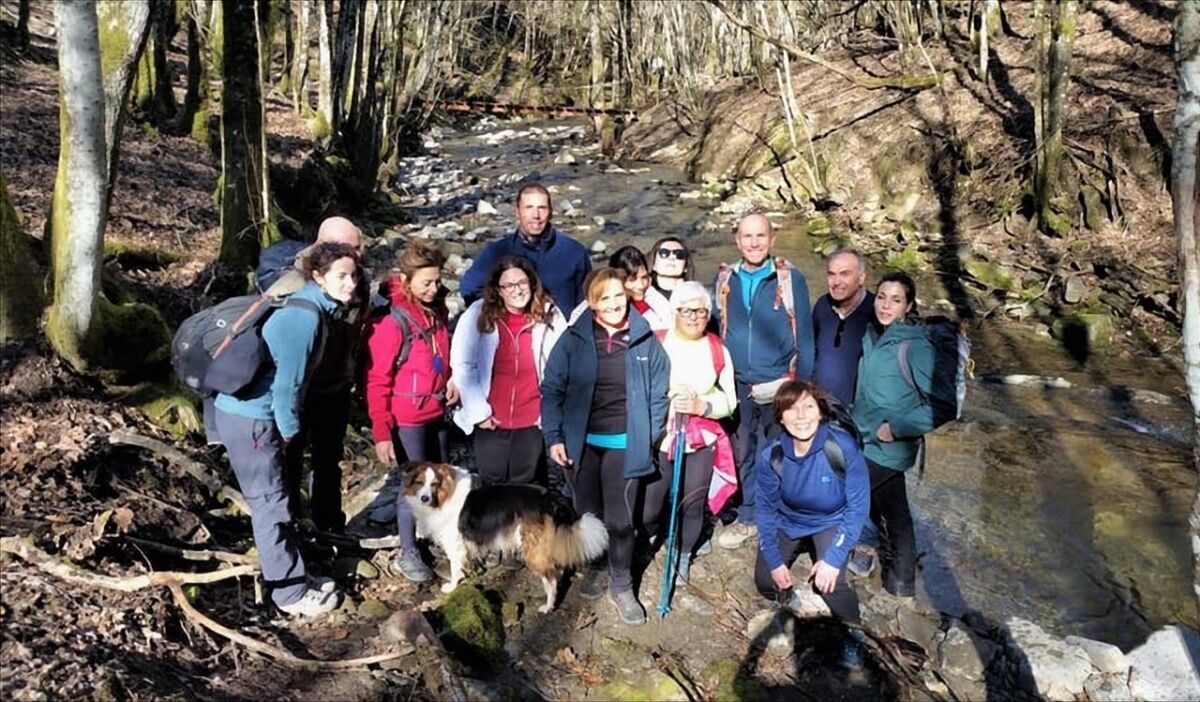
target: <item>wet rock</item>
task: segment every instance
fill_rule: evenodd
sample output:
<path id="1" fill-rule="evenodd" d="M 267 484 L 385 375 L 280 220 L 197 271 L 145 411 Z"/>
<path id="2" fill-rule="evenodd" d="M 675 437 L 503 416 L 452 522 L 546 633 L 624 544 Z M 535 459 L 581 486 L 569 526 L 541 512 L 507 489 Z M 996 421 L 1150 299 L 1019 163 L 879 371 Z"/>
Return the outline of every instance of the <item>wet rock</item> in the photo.
<path id="1" fill-rule="evenodd" d="M 900 635 L 905 638 L 918 644 L 927 649 L 931 648 L 934 641 L 934 637 L 940 634 L 940 622 L 932 616 L 902 605 L 897 610 L 895 616 L 896 625 Z"/>
<path id="2" fill-rule="evenodd" d="M 999 375 L 989 374 L 981 377 L 981 382 L 1014 386 L 1038 387 L 1049 389 L 1067 389 L 1073 387 L 1070 382 L 1060 377 L 1052 376 L 1017 374 Z"/>
<path id="3" fill-rule="evenodd" d="M 1057 338 L 1063 340 L 1065 345 L 1081 346 L 1085 350 L 1094 350 L 1109 345 L 1113 337 L 1114 324 L 1111 316 L 1104 314 L 1080 313 L 1055 321 L 1051 328 L 1052 334 Z"/>
<path id="4" fill-rule="evenodd" d="M 1067 636 L 1064 641 L 1069 645 L 1076 645 L 1083 649 L 1088 655 L 1093 666 L 1102 673 L 1125 674 L 1129 668 L 1129 663 L 1124 653 L 1115 645 L 1108 643 L 1077 636 Z"/>
<path id="5" fill-rule="evenodd" d="M 411 610 L 394 612 L 380 625 L 380 636 L 383 641 L 391 643 L 406 643 L 415 646 L 422 643 L 431 644 L 437 643 L 436 634 L 424 616 L 419 612 Z"/>
<path id="6" fill-rule="evenodd" d="M 1088 653 L 1079 646 L 1070 645 L 1050 635 L 1035 623 L 1019 618 L 1011 618 L 1007 623 L 1011 638 L 1011 654 L 1021 661 L 1021 675 L 1027 682 L 1031 680 L 1040 695 L 1054 699 L 1070 699 L 1082 690 L 1084 681 L 1094 672 Z"/>
<path id="7" fill-rule="evenodd" d="M 576 164 L 577 160 L 575 156 L 568 151 L 563 151 L 554 158 L 554 163 L 559 164 Z"/>
<path id="8" fill-rule="evenodd" d="M 604 253 L 608 247 L 607 243 L 601 240 L 597 240 L 593 242 L 589 250 L 593 253 Z"/>
<path id="9" fill-rule="evenodd" d="M 564 216 L 573 218 L 580 216 L 580 212 L 569 199 L 563 199 L 559 207 L 560 213 Z"/>
<path id="10" fill-rule="evenodd" d="M 969 631 L 956 622 L 949 627 L 947 631 L 939 636 L 938 651 L 938 663 L 939 671 L 951 677 L 978 682 L 982 682 L 996 652 L 995 644 Z"/>
<path id="11" fill-rule="evenodd" d="M 1130 679 L 1130 689 L 1135 697 L 1146 700 L 1200 700 L 1200 679 L 1194 661 L 1200 661 L 1200 636 L 1195 631 L 1179 626 L 1172 625 L 1163 628 L 1151 635 L 1144 644 L 1127 654 L 1132 668 Z"/>
<path id="12" fill-rule="evenodd" d="M 472 242 L 476 241 L 481 237 L 486 236 L 490 231 L 488 227 L 478 227 L 464 234 L 463 239 L 468 242 Z"/>
<path id="13" fill-rule="evenodd" d="M 782 610 L 772 609 L 761 612 L 750 620 L 747 626 L 747 636 L 751 641 L 751 645 L 765 648 L 768 654 L 781 659 L 791 656 L 794 652 L 795 640 L 795 618 Z"/>
<path id="14" fill-rule="evenodd" d="M 1084 684 L 1084 691 L 1091 702 L 1122 702 L 1133 699 L 1133 694 L 1123 675 L 1105 674 L 1101 673 L 1091 676 Z"/>
<path id="15" fill-rule="evenodd" d="M 744 669 L 742 662 L 735 658 L 724 658 L 709 663 L 701 672 L 699 678 L 706 690 L 711 690 L 710 698 L 730 702 L 745 702 L 768 699 L 766 688 L 754 677 L 753 671 Z"/>
<path id="16" fill-rule="evenodd" d="M 479 200 L 476 204 L 476 213 L 483 215 L 495 215 L 499 214 L 497 209 L 492 204 L 485 200 Z"/>
<path id="17" fill-rule="evenodd" d="M 392 609 L 385 603 L 376 599 L 366 599 L 358 606 L 357 611 L 359 615 L 365 618 L 381 620 L 386 619 L 392 615 Z"/>
<path id="18" fill-rule="evenodd" d="M 599 688 L 594 695 L 596 699 L 614 700 L 631 702 L 645 700 L 688 700 L 689 696 L 685 692 L 674 680 L 660 671 L 642 671 L 613 680 Z"/>
<path id="19" fill-rule="evenodd" d="M 691 191 L 684 192 L 679 194 L 678 198 L 682 200 L 698 200 L 703 196 L 703 192 L 699 190 Z"/>
<path id="20" fill-rule="evenodd" d="M 606 218 L 597 215 L 592 218 L 593 221 L 597 227 L 602 228 L 606 225 Z"/>

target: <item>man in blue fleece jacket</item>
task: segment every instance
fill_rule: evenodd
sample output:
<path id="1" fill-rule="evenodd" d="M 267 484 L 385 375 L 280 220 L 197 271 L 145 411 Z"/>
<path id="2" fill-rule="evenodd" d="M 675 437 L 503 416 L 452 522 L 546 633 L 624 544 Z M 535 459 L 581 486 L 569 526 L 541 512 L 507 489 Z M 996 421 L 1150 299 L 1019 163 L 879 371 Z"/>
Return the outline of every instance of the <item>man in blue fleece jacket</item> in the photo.
<path id="1" fill-rule="evenodd" d="M 755 534 L 754 507 L 756 489 L 755 462 L 757 451 L 775 431 L 771 406 L 774 390 L 789 377 L 808 379 L 812 374 L 814 350 L 810 299 L 806 279 L 800 271 L 785 263 L 788 284 L 781 286 L 781 274 L 771 253 L 777 236 L 770 222 L 763 214 L 754 213 L 743 218 L 735 231 L 734 240 L 742 258 L 727 275 L 718 274 L 714 289 L 717 302 L 713 314 L 733 362 L 738 403 L 738 424 L 735 445 L 741 503 L 737 511 L 737 523 L 725 529 L 716 542 L 724 548 L 736 548 Z M 789 286 L 792 299 L 788 305 L 780 298 Z"/>
<path id="2" fill-rule="evenodd" d="M 539 183 L 531 183 L 522 187 L 517 194 L 516 214 L 518 222 L 516 230 L 508 236 L 487 245 L 461 279 L 459 289 L 467 306 L 478 299 L 496 261 L 506 255 L 520 256 L 533 262 L 539 278 L 563 314 L 569 316 L 583 298 L 583 282 L 592 267 L 587 249 L 581 243 L 557 230 L 551 223 L 552 207 L 549 191 Z"/>

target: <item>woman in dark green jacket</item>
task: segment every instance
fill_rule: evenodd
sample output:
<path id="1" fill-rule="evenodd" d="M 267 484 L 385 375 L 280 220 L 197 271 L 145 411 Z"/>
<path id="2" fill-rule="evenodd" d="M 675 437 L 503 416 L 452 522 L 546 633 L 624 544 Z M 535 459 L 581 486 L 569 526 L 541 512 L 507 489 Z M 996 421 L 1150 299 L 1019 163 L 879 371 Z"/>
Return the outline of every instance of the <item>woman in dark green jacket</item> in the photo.
<path id="1" fill-rule="evenodd" d="M 914 313 L 916 290 L 912 279 L 904 273 L 888 273 L 880 280 L 874 302 L 875 321 L 864 338 L 852 415 L 863 440 L 871 484 L 871 520 L 878 527 L 884 566 L 883 583 L 886 590 L 895 596 L 910 597 L 915 594 L 915 541 L 905 482 L 905 472 L 915 464 L 923 435 L 934 428 L 933 409 L 926 398 L 931 397 L 935 355 L 919 316 Z M 902 354 L 910 367 L 912 383 L 907 380 L 900 367 Z"/>

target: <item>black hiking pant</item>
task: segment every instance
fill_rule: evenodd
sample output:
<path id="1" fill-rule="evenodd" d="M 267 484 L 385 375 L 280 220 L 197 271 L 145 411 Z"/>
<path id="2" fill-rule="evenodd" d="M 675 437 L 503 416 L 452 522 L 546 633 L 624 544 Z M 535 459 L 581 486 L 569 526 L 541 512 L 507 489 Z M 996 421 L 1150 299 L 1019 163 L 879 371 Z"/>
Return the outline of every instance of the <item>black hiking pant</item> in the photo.
<path id="1" fill-rule="evenodd" d="M 342 473 L 340 465 L 349 416 L 350 392 L 348 388 L 342 391 L 327 393 L 310 391 L 306 397 L 301 419 L 301 430 L 288 444 L 286 450 L 286 477 L 289 507 L 294 516 L 300 516 L 300 497 L 303 478 L 303 460 L 305 449 L 309 449 L 311 457 L 311 479 L 309 483 L 309 506 L 313 523 L 320 531 L 341 532 L 346 525 L 346 516 L 342 511 Z"/>
<path id="2" fill-rule="evenodd" d="M 785 564 L 790 568 L 803 548 L 807 551 L 814 565 L 821 560 L 832 544 L 837 534 L 837 527 L 833 527 L 807 537 L 792 540 L 781 531 L 776 535 Z M 849 585 L 846 576 L 846 570 L 844 566 L 839 573 L 834 590 L 830 593 L 820 593 L 813 585 L 813 591 L 820 595 L 836 618 L 843 622 L 854 624 L 860 624 L 860 613 L 859 602 L 856 591 Z M 760 594 L 771 601 L 783 603 L 787 593 L 781 593 L 775 585 L 770 569 L 759 549 L 755 566 L 755 585 Z M 772 538 L 761 533 L 758 538 Z"/>
<path id="3" fill-rule="evenodd" d="M 880 554 L 885 587 L 892 583 L 911 592 L 915 582 L 915 566 L 916 558 L 915 535 L 906 489 L 905 472 L 888 468 L 867 459 L 871 488 L 871 501 L 870 514 L 871 520 L 878 528 L 880 540 Z"/>

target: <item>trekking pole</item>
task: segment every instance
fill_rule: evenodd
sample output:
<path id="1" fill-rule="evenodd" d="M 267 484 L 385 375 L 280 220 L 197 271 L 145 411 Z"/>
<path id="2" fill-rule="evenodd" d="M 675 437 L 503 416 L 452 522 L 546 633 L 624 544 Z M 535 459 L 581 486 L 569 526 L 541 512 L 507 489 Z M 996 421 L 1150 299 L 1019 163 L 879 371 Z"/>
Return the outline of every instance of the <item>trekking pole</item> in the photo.
<path id="1" fill-rule="evenodd" d="M 676 564 L 676 526 L 680 487 L 686 447 L 686 430 L 688 415 L 677 412 L 675 438 L 674 445 L 673 474 L 670 495 L 670 506 L 667 538 L 665 543 L 666 553 L 659 602 L 657 610 L 661 620 L 670 612 L 670 598 L 674 580 Z"/>

